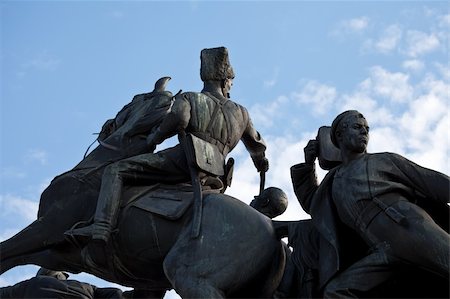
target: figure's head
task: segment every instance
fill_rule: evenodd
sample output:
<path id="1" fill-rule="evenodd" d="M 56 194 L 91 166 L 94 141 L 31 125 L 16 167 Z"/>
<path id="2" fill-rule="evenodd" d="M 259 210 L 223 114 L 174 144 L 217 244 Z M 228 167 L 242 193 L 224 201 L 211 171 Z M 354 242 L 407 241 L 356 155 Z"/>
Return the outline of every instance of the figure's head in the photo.
<path id="1" fill-rule="evenodd" d="M 69 276 L 70 275 L 64 272 L 51 270 L 44 268 L 40 268 L 37 273 L 36 276 L 46 276 L 55 278 L 59 280 L 66 280 Z"/>
<path id="2" fill-rule="evenodd" d="M 342 150 L 344 148 L 352 152 L 362 153 L 366 151 L 369 139 L 369 127 L 367 122 L 363 115 L 359 112 L 355 110 L 348 110 L 338 115 L 334 120 L 331 127 L 330 136 L 332 141 L 334 145 Z"/>
<path id="3" fill-rule="evenodd" d="M 288 200 L 287 196 L 281 189 L 274 187 L 269 187 L 264 190 L 260 196 L 255 196 L 255 199 L 249 204 L 254 208 L 263 214 L 270 218 L 276 217 L 282 214 L 287 208 L 288 204 Z"/>
<path id="4" fill-rule="evenodd" d="M 227 48 L 223 47 L 219 47 L 217 48 L 209 48 L 201 50 L 201 67 L 200 72 L 201 78 L 203 82 L 212 81 L 219 81 L 225 97 L 229 93 L 235 75 L 232 67 L 229 60 L 228 52 Z"/>

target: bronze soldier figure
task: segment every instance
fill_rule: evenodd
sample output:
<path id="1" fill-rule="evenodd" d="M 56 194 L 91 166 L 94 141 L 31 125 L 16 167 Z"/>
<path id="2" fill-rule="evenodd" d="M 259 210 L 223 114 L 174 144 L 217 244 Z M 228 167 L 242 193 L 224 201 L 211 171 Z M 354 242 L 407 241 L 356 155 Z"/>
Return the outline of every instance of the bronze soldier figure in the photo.
<path id="1" fill-rule="evenodd" d="M 408 264 L 437 274 L 448 280 L 449 270 L 450 235 L 437 224 L 429 214 L 415 202 L 425 199 L 439 205 L 448 210 L 450 180 L 447 175 L 422 167 L 397 154 L 389 153 L 368 154 L 366 150 L 369 138 L 369 126 L 362 114 L 352 109 L 341 114 L 333 121 L 330 134 L 333 144 L 341 150 L 342 164 L 330 171 L 319 186 L 316 179 L 314 162 L 317 156 L 317 145 L 315 140 L 310 141 L 305 148 L 305 163 L 294 165 L 291 169 L 291 175 L 295 192 L 304 210 L 311 214 L 313 223 L 320 233 L 319 256 L 319 279 L 326 298 L 342 298 L 357 297 L 391 279 L 393 266 Z M 370 251 L 348 265 L 344 263 L 342 247 L 357 244 L 356 238 L 363 240 Z M 357 235 L 355 239 L 345 241 L 353 244 L 343 244 L 343 234 L 339 232 L 342 223 Z"/>
<path id="2" fill-rule="evenodd" d="M 100 288 L 90 284 L 72 279 L 68 280 L 69 275 L 65 272 L 55 271 L 43 268 L 40 268 L 35 277 L 18 283 L 14 285 L 0 288 L 0 298 L 56 298 L 60 299 L 79 298 L 86 299 L 107 298 L 124 299 L 123 293 L 120 289 L 111 287 L 105 288 Z"/>
<path id="3" fill-rule="evenodd" d="M 205 85 L 201 92 L 186 92 L 177 95 L 170 112 L 156 130 L 147 137 L 149 153 L 140 155 L 119 161 L 106 167 L 102 178 L 102 182 L 93 224 L 89 226 L 73 230 L 69 233 L 76 236 L 87 236 L 92 238 L 90 248 L 101 248 L 109 239 L 111 230 L 115 223 L 119 207 L 123 184 L 149 184 L 158 183 L 173 184 L 187 182 L 191 180 L 185 154 L 180 144 L 156 153 L 152 153 L 158 144 L 182 131 L 190 134 L 193 139 L 206 142 L 213 153 L 209 158 L 213 169 L 219 169 L 218 173 L 212 173 L 207 170 L 200 174 L 201 185 L 217 188 L 222 188 L 222 182 L 218 177 L 225 164 L 224 158 L 237 144 L 241 140 L 247 148 L 258 171 L 268 171 L 268 161 L 265 156 L 266 144 L 254 127 L 247 111 L 244 107 L 229 99 L 229 92 L 231 88 L 234 74 L 228 58 L 228 52 L 225 47 L 206 49 L 201 51 L 201 78 Z"/>

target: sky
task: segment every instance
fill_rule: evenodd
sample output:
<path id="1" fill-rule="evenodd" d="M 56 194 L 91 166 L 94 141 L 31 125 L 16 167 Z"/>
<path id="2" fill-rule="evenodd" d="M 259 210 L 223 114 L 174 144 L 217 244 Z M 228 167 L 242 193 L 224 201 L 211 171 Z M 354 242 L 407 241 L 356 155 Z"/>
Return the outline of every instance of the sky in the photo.
<path id="1" fill-rule="evenodd" d="M 314 139 L 320 126 L 330 125 L 337 113 L 355 108 L 364 114 L 371 128 L 369 152 L 396 152 L 423 166 L 449 174 L 450 81 L 449 58 L 450 16 L 448 1 L 127 1 L 4 1 L 0 2 L 0 93 L 1 97 L 0 214 L 0 240 L 5 240 L 24 228 L 36 218 L 40 194 L 55 176 L 74 167 L 81 159 L 105 120 L 111 118 L 137 94 L 151 91 L 157 79 L 164 76 L 173 77 L 167 86 L 169 91 L 201 91 L 199 52 L 204 48 L 227 46 L 236 76 L 230 97 L 247 108 L 255 126 L 267 143 L 267 156 L 270 162 L 265 185 L 282 188 L 289 196 L 289 208 L 278 220 L 295 220 L 308 218 L 294 195 L 290 179 L 290 166 L 304 161 L 303 150 L 309 139 Z M 249 204 L 259 190 L 259 177 L 244 147 L 240 144 L 230 155 L 236 159 L 233 182 L 227 193 Z M 35 276 L 38 266 L 20 266 L 0 275 L 0 288 Z M 85 274 L 71 276 L 101 287 L 112 284 Z M 172 145 L 175 140 L 169 140 L 156 150 Z M 173 290 L 165 298 L 178 298 Z M 319 171 L 319 179 L 323 178 L 325 171 Z"/>

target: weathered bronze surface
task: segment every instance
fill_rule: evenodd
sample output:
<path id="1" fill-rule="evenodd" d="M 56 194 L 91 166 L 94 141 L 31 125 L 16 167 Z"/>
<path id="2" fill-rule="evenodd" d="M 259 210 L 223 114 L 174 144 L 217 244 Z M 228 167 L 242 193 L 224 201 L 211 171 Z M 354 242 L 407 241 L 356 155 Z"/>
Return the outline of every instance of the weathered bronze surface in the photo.
<path id="1" fill-rule="evenodd" d="M 19 265 L 32 264 L 59 271 L 86 272 L 134 289 L 131 293 L 113 290 L 110 297 L 162 298 L 167 290 L 173 289 L 184 298 L 257 298 L 448 297 L 450 237 L 449 232 L 449 205 L 450 180 L 447 175 L 422 167 L 397 154 L 389 153 L 368 154 L 366 150 L 369 139 L 369 126 L 362 114 L 353 110 L 338 115 L 330 127 L 320 127 L 316 140 L 311 140 L 304 150 L 305 162 L 292 166 L 291 175 L 294 190 L 300 204 L 312 219 L 286 222 L 271 219 L 284 212 L 288 202 L 286 194 L 278 188 L 263 188 L 269 164 L 265 156 L 266 144 L 253 125 L 246 109 L 228 98 L 234 76 L 226 48 L 203 49 L 201 53 L 201 78 L 205 85 L 201 92 L 180 92 L 174 96 L 165 89 L 170 77 L 163 77 L 156 82 L 154 92 L 137 95 L 112 119 L 106 121 L 98 137 L 99 145 L 71 170 L 56 177 L 42 194 L 37 219 L 16 235 L 0 244 L 0 273 Z M 261 176 L 260 191 L 250 205 L 223 193 L 232 180 L 233 159 L 225 159 L 239 141 L 243 142 Z M 94 295 L 96 287 L 49 277 L 38 277 L 1 290 L 2 297 L 52 297 L 67 285 L 79 286 L 88 298 L 109 297 L 107 293 Z M 177 134 L 180 144 L 154 154 L 157 145 Z M 320 167 L 330 171 L 318 185 L 314 163 L 318 157 Z M 288 237 L 288 245 L 279 240 Z M 82 293 L 75 286 L 71 291 Z M 70 291 L 63 296 L 74 296 Z"/>
<path id="2" fill-rule="evenodd" d="M 318 253 L 316 265 L 312 265 L 318 272 L 318 286 L 325 298 L 338 298 L 361 297 L 378 296 L 394 297 L 403 295 L 438 297 L 448 295 L 450 237 L 448 233 L 449 199 L 450 178 L 443 174 L 420 166 L 396 154 L 388 153 L 368 154 L 366 150 L 369 137 L 369 129 L 366 119 L 357 111 L 347 111 L 337 116 L 331 127 L 330 134 L 332 142 L 340 151 L 342 163 L 331 170 L 319 185 L 315 177 L 314 161 L 318 155 L 318 140 L 311 140 L 305 148 L 305 163 L 292 166 L 291 171 L 294 190 L 302 207 L 311 214 L 314 227 L 312 234 L 319 235 L 316 246 Z M 386 290 L 394 281 L 404 277 L 409 277 L 402 282 L 420 281 L 409 288 L 393 288 L 394 292 L 385 294 L 375 291 Z M 431 281 L 435 287 L 440 281 L 440 287 L 430 289 L 425 283 Z M 306 251 L 313 246 L 300 244 Z M 415 289 L 414 293 L 406 292 Z"/>
<path id="3" fill-rule="evenodd" d="M 202 78 L 205 84 L 202 92 L 180 93 L 173 98 L 164 88 L 169 78 L 162 78 L 156 82 L 154 92 L 137 96 L 117 114 L 116 118 L 105 123 L 99 136 L 100 145 L 73 169 L 55 178 L 41 196 L 38 219 L 16 235 L 1 243 L 1 273 L 17 265 L 36 264 L 50 269 L 91 273 L 101 278 L 135 288 L 138 295 L 151 293 L 153 297 L 162 297 L 166 290 L 174 288 L 182 297 L 197 298 L 244 297 L 271 297 L 283 275 L 285 255 L 282 244 L 276 237 L 271 220 L 244 203 L 220 192 L 231 182 L 232 163 L 225 164 L 224 159 L 240 140 L 245 144 L 258 171 L 265 172 L 269 168 L 264 153 L 267 145 L 253 126 L 246 109 L 228 98 L 234 74 L 229 63 L 226 47 L 202 50 Z M 206 154 L 196 152 L 194 157 L 187 153 L 188 145 L 182 144 L 157 153 L 152 153 L 158 143 L 178 133 L 192 135 L 215 148 Z M 196 236 L 192 234 L 192 227 L 198 227 Z M 201 166 L 214 163 L 211 168 Z M 201 207 L 200 212 L 192 207 Z"/>

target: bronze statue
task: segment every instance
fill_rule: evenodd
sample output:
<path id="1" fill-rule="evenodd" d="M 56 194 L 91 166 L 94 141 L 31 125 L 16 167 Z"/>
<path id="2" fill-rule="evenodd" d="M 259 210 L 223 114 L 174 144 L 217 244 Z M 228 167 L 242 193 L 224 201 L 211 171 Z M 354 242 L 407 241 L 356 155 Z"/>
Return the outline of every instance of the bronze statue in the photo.
<path id="1" fill-rule="evenodd" d="M 319 186 L 316 180 L 314 162 L 318 154 L 317 140 L 311 140 L 305 148 L 305 162 L 291 167 L 291 173 L 294 190 L 303 209 L 311 214 L 313 223 L 320 234 L 318 245 L 318 265 L 320 285 L 326 298 L 345 298 L 362 296 L 390 281 L 399 265 L 412 265 L 438 275 L 448 282 L 449 272 L 450 237 L 447 231 L 440 227 L 420 204 L 424 206 L 439 206 L 440 210 L 446 212 L 448 224 L 448 209 L 450 179 L 446 175 L 420 166 L 396 154 L 388 153 L 368 154 L 366 150 L 369 137 L 369 128 L 366 120 L 360 112 L 351 110 L 337 116 L 331 127 L 331 141 L 341 151 L 342 164 L 332 169 Z"/>
<path id="2" fill-rule="evenodd" d="M 286 211 L 288 204 L 288 199 L 286 193 L 282 190 L 278 188 L 274 187 L 270 187 L 263 190 L 260 195 L 256 196 L 250 203 L 250 206 L 254 208 L 266 216 L 272 219 L 282 214 Z"/>
<path id="3" fill-rule="evenodd" d="M 192 176 L 198 176 L 189 172 L 190 167 L 182 141 L 176 146 L 154 154 L 155 147 L 166 139 L 183 131 L 191 135 L 194 147 L 197 143 L 209 145 L 213 154 L 206 158 L 209 167 L 200 169 L 199 178 L 201 185 L 222 188 L 222 182 L 218 177 L 224 174 L 225 156 L 242 140 L 250 154 L 258 171 L 268 171 L 268 162 L 264 154 L 266 147 L 264 141 L 254 127 L 246 109 L 228 98 L 234 76 L 233 70 L 229 62 L 227 48 L 202 49 L 201 56 L 201 78 L 205 84 L 201 93 L 193 92 L 188 92 L 177 95 L 170 112 L 165 118 L 157 129 L 148 136 L 149 153 L 121 160 L 106 167 L 102 179 L 100 192 L 93 225 L 73 230 L 67 234 L 92 237 L 94 246 L 88 248 L 94 251 L 103 246 L 108 241 L 111 230 L 115 223 L 120 204 L 121 190 L 125 184 L 150 184 L 159 183 L 172 184 L 190 182 Z M 209 152 L 200 152 L 200 158 Z"/>
<path id="4" fill-rule="evenodd" d="M 125 298 L 122 291 L 117 288 L 108 287 L 106 288 L 100 288 L 90 284 L 72 279 L 68 280 L 69 274 L 59 271 L 55 271 L 43 268 L 40 268 L 35 277 L 18 283 L 14 285 L 0 288 L 0 298 L 48 298 L 62 299 L 77 298 L 89 299 L 112 298 L 121 299 Z"/>
<path id="5" fill-rule="evenodd" d="M 158 121 L 142 128 L 146 130 L 130 136 L 107 122 L 104 131 L 106 136 L 109 129 L 112 133 L 73 170 L 56 178 L 42 195 L 39 210 L 39 218 L 13 237 L 1 243 L 0 269 L 2 273 L 15 266 L 30 263 L 52 269 L 76 272 L 84 271 L 104 279 L 145 291 L 153 298 L 161 298 L 166 290 L 173 288 L 183 297 L 197 298 L 250 297 L 271 297 L 282 277 L 285 261 L 285 252 L 281 243 L 276 237 L 271 220 L 239 200 L 222 193 L 222 181 L 229 181 L 224 166 L 224 158 L 240 139 L 247 147 L 259 171 L 267 171 L 268 163 L 264 156 L 265 144 L 251 124 L 246 109 L 225 97 L 231 85 L 231 78 L 205 77 L 205 87 L 202 93 L 184 93 L 177 96 L 170 113 L 160 126 Z M 178 175 L 182 180 L 171 178 L 164 182 L 165 176 L 156 182 L 146 180 L 142 185 L 125 183 L 119 195 L 120 203 L 113 229 L 102 251 L 86 251 L 86 239 L 67 236 L 64 232 L 84 227 L 90 222 L 94 214 L 103 171 L 111 163 L 143 150 L 149 155 L 156 157 L 159 153 L 149 154 L 149 145 L 139 135 L 149 136 L 150 148 L 169 135 L 162 135 L 182 108 L 189 104 L 193 110 L 199 109 L 196 121 L 188 118 L 185 125 L 186 139 L 191 145 L 206 149 L 203 156 L 194 151 L 195 161 L 189 161 L 187 153 L 168 149 L 185 165 L 195 162 L 202 201 L 201 228 L 193 238 L 192 228 L 197 226 L 198 202 L 190 175 L 183 168 Z M 223 54 L 228 62 L 225 48 L 213 50 Z M 109 151 L 110 155 L 97 155 L 98 151 Z M 126 117 L 123 126 L 134 117 Z M 215 142 L 214 147 L 201 141 Z M 135 123 L 143 123 L 144 119 L 138 118 Z M 116 134 L 121 142 L 113 142 Z M 215 159 L 218 151 L 221 163 Z M 124 146 L 131 150 L 121 150 Z"/>

